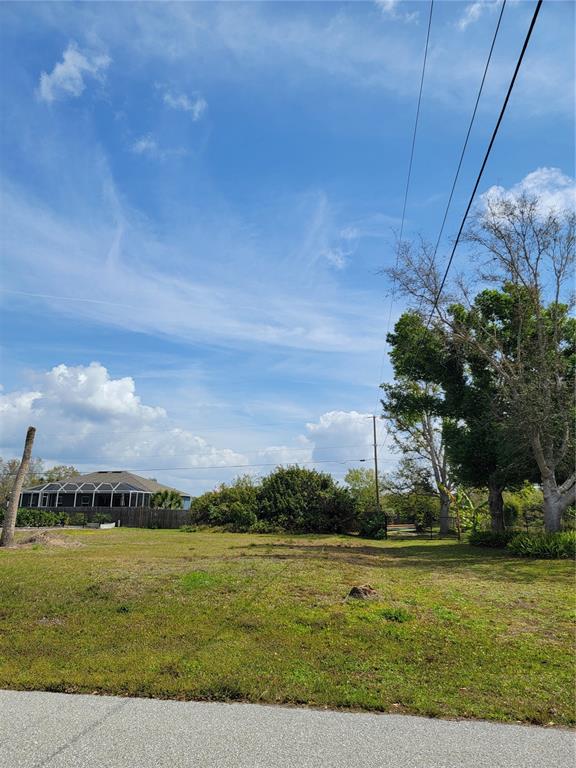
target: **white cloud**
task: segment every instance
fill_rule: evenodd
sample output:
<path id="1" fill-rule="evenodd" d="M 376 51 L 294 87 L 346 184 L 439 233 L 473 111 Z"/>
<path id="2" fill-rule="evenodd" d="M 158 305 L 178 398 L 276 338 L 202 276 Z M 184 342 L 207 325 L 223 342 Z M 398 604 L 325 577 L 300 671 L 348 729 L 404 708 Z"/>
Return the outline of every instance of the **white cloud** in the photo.
<path id="1" fill-rule="evenodd" d="M 461 18 L 458 20 L 457 25 L 460 30 L 464 31 L 472 24 L 478 21 L 487 7 L 487 3 L 486 0 L 479 0 L 479 1 L 471 3 L 467 5 Z"/>
<path id="2" fill-rule="evenodd" d="M 194 122 L 198 121 L 202 117 L 206 110 L 208 105 L 205 99 L 201 96 L 196 96 L 192 99 L 185 94 L 176 94 L 167 90 L 163 95 L 163 100 L 166 105 L 173 109 L 190 113 Z"/>
<path id="3" fill-rule="evenodd" d="M 87 419 L 105 420 L 121 417 L 128 417 L 142 423 L 153 421 L 166 415 L 162 408 L 154 408 L 142 405 L 140 399 L 135 393 L 135 384 L 132 378 L 111 379 L 107 369 L 96 361 L 87 366 L 68 366 L 64 364 L 56 366 L 39 378 L 39 388 L 42 393 L 41 397 L 36 399 L 34 406 L 41 408 L 59 409 L 68 414 L 73 413 Z"/>
<path id="4" fill-rule="evenodd" d="M 493 186 L 480 197 L 484 202 L 496 198 L 517 198 L 523 194 L 537 197 L 539 201 L 542 212 L 546 213 L 552 209 L 557 211 L 576 210 L 576 181 L 557 168 L 549 167 L 541 167 L 530 173 L 518 183 L 507 189 L 501 186 Z"/>
<path id="5" fill-rule="evenodd" d="M 40 100 L 50 103 L 56 100 L 68 97 L 79 97 L 85 89 L 84 79 L 87 75 L 101 81 L 104 76 L 105 71 L 111 63 L 110 57 L 104 54 L 96 54 L 82 53 L 74 42 L 71 42 L 63 54 L 63 60 L 55 65 L 51 73 L 42 72 L 37 92 Z"/>
<path id="6" fill-rule="evenodd" d="M 345 251 L 344 249 L 337 247 L 331 247 L 333 248 L 328 248 L 322 251 L 322 256 L 335 268 L 339 270 L 344 269 L 347 263 L 347 258 L 351 253 L 351 251 Z"/>
<path id="7" fill-rule="evenodd" d="M 406 22 L 411 22 L 417 20 L 419 15 L 418 12 L 402 13 L 399 12 L 400 0 L 374 0 L 375 3 L 381 11 L 382 15 L 390 18 L 396 20 L 400 19 Z"/>
<path id="8" fill-rule="evenodd" d="M 130 146 L 130 151 L 135 154 L 160 160 L 164 160 L 170 158 L 180 158 L 189 154 L 188 150 L 184 148 L 168 148 L 160 146 L 155 138 L 150 133 L 135 140 Z"/>
<path id="9" fill-rule="evenodd" d="M 17 455 L 27 425 L 37 426 L 35 453 L 53 463 L 71 463 L 83 470 L 95 468 L 162 469 L 171 472 L 177 467 L 185 468 L 218 466 L 225 468 L 231 465 L 248 463 L 244 455 L 228 448 L 218 448 L 188 430 L 172 426 L 164 408 L 142 404 L 133 377 L 113 378 L 107 369 L 98 362 L 85 366 L 58 365 L 48 371 L 34 375 L 34 390 L 11 392 L 0 395 L 0 415 L 2 430 L 1 454 L 5 456 Z M 166 481 L 163 471 L 159 479 Z"/>
<path id="10" fill-rule="evenodd" d="M 352 458 L 365 458 L 371 454 L 369 450 L 372 443 L 372 426 L 369 414 L 353 411 L 330 411 L 323 414 L 317 422 L 310 422 L 306 424 L 306 436 L 313 445 L 313 452 L 312 457 L 319 460 L 325 458 L 327 449 L 336 458 L 342 460 Z"/>
<path id="11" fill-rule="evenodd" d="M 38 4 L 37 14 L 72 37 L 81 37 L 89 26 L 95 39 L 103 40 L 120 55 L 151 62 L 176 66 L 183 77 L 203 66 L 241 87 L 247 77 L 271 76 L 282 86 L 298 87 L 313 73 L 327 74 L 332 80 L 363 89 L 384 90 L 412 98 L 418 89 L 423 39 L 414 33 L 409 24 L 374 24 L 374 14 L 356 11 L 366 4 L 354 3 L 334 4 L 334 11 L 308 14 L 306 3 L 291 3 L 290 13 L 273 13 L 266 3 L 162 3 L 116 4 L 114 15 L 94 11 L 91 4 Z M 553 6 L 542 22 L 540 33 L 533 41 L 515 92 L 515 103 L 535 114 L 552 113 L 572 116 L 574 109 L 573 88 L 566 85 L 573 82 L 572 56 L 564 53 L 573 50 L 570 21 L 554 27 L 555 10 Z M 482 35 L 454 35 L 454 28 L 465 7 L 461 2 L 444 3 L 453 21 L 435 24 L 434 47 L 426 78 L 426 97 L 458 111 L 469 111 L 486 59 L 486 41 Z M 496 54 L 484 91 L 483 108 L 490 110 L 499 104 L 510 75 L 510 52 L 506 46 Z M 525 15 L 515 10 L 526 4 L 516 1 L 507 21 L 513 31 L 525 30 Z M 390 12 L 402 15 L 405 3 L 388 1 L 378 4 L 384 19 L 391 19 Z M 188 87 L 185 79 L 178 86 L 184 93 Z M 498 8 L 493 2 L 486 2 L 486 8 Z M 551 3 L 559 7 L 568 3 Z"/>
<path id="12" fill-rule="evenodd" d="M 149 134 L 138 139 L 131 145 L 131 151 L 136 154 L 152 156 L 156 156 L 159 151 L 158 145 L 155 139 Z"/>
<path id="13" fill-rule="evenodd" d="M 87 366 L 62 364 L 33 375 L 34 389 L 0 394 L 1 456 L 8 457 L 18 455 L 27 425 L 34 425 L 37 429 L 34 455 L 43 457 L 50 464 L 60 463 L 73 464 L 83 472 L 98 469 L 124 469 L 133 470 L 193 493 L 198 493 L 246 472 L 256 475 L 268 474 L 276 465 L 302 464 L 331 472 L 340 479 L 358 459 L 371 459 L 372 425 L 368 414 L 352 411 L 328 411 L 315 421 L 306 423 L 304 429 L 287 444 L 273 444 L 263 447 L 252 446 L 240 450 L 212 443 L 201 434 L 174 424 L 174 418 L 161 407 L 144 404 L 136 391 L 136 383 L 132 377 L 114 378 L 104 365 L 94 362 Z M 242 426 L 222 431 L 218 442 L 229 441 L 250 444 L 250 434 L 242 435 Z"/>
<path id="14" fill-rule="evenodd" d="M 4 284 L 3 291 L 42 295 L 49 308 L 63 315 L 187 342 L 223 343 L 236 348 L 243 342 L 253 350 L 260 345 L 361 355 L 382 349 L 381 333 L 366 320 L 379 312 L 379 296 L 346 286 L 344 291 L 333 279 L 321 254 L 330 244 L 330 219 L 322 206 L 311 214 L 308 199 L 302 211 L 291 212 L 289 230 L 258 239 L 246 232 L 245 223 L 217 213 L 191 217 L 183 233 L 158 237 L 140 214 L 121 208 L 115 194 L 112 212 L 95 206 L 80 214 L 57 214 L 22 195 L 8 183 L 2 184 Z M 66 290 L 69 285 L 81 286 L 81 290 Z M 118 222 L 122 222 L 120 240 Z"/>

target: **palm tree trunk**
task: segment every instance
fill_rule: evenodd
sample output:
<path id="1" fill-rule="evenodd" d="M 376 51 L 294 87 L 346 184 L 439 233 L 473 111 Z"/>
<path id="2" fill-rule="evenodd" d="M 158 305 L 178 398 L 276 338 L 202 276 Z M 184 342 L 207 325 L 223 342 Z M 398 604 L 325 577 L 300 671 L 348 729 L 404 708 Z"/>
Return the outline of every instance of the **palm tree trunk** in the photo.
<path id="1" fill-rule="evenodd" d="M 13 546 L 16 521 L 19 501 L 24 479 L 28 471 L 35 434 L 36 431 L 34 427 L 28 427 L 23 454 L 22 458 L 11 493 L 7 511 L 4 517 L 2 532 L 0 539 L 0 547 L 8 547 Z"/>

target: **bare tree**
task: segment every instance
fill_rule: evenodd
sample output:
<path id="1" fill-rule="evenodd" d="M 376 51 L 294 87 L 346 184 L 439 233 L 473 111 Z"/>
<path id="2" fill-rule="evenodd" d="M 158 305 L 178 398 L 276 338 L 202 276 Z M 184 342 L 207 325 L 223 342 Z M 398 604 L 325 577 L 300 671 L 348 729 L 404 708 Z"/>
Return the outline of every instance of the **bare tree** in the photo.
<path id="1" fill-rule="evenodd" d="M 0 547 L 9 547 L 13 545 L 16 521 L 19 499 L 23 484 L 24 479 L 28 471 L 35 434 L 36 431 L 34 427 L 28 427 L 23 454 L 19 469 L 18 469 L 5 516 L 3 521 L 2 534 L 0 538 Z"/>
<path id="2" fill-rule="evenodd" d="M 415 461 L 414 472 L 416 480 L 418 462 L 423 462 L 427 473 L 432 477 L 440 503 L 440 535 L 449 533 L 450 521 L 450 492 L 454 488 L 445 448 L 443 424 L 442 419 L 434 415 L 433 409 L 426 407 L 427 403 L 431 402 L 436 394 L 432 385 L 421 385 L 405 378 L 396 384 L 382 386 L 386 396 L 382 403 L 385 415 L 393 424 L 392 438 L 404 456 Z"/>

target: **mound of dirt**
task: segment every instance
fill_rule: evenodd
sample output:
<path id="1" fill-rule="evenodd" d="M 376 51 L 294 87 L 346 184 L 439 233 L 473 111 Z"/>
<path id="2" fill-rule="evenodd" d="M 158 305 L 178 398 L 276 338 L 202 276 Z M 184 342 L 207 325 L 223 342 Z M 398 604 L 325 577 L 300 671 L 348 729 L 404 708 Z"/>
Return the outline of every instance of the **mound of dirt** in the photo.
<path id="1" fill-rule="evenodd" d="M 361 599 L 375 599 L 379 597 L 379 593 L 369 584 L 364 584 L 366 585 L 355 586 L 351 588 L 346 598 Z"/>
<path id="2" fill-rule="evenodd" d="M 15 547 L 20 548 L 24 548 L 31 547 L 35 545 L 64 548 L 80 548 L 85 546 L 85 544 L 69 537 L 63 537 L 49 531 L 43 530 L 16 541 Z"/>

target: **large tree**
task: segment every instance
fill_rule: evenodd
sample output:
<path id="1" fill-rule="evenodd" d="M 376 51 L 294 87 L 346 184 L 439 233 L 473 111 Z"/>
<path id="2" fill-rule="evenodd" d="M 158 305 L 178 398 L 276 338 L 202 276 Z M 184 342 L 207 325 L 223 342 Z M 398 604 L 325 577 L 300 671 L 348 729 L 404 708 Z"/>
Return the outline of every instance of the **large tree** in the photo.
<path id="1" fill-rule="evenodd" d="M 393 426 L 391 433 L 394 441 L 403 455 L 417 464 L 423 462 L 433 479 L 435 488 L 440 501 L 440 532 L 443 536 L 448 533 L 450 526 L 450 493 L 453 487 L 453 480 L 446 450 L 445 433 L 445 421 L 440 415 L 438 387 L 433 384 L 420 382 L 406 376 L 398 375 L 398 368 L 395 383 L 382 385 L 385 395 L 382 401 L 384 414 Z"/>
<path id="2" fill-rule="evenodd" d="M 4 459 L 0 457 L 0 511 L 4 512 L 7 508 L 15 482 L 16 476 L 21 463 L 20 459 Z M 37 458 L 31 458 L 23 483 L 24 487 L 36 484 L 41 481 L 44 468 L 42 460 Z"/>
<path id="3" fill-rule="evenodd" d="M 445 449 L 453 475 L 458 482 L 467 486 L 488 488 L 492 530 L 504 531 L 504 512 L 503 489 L 520 484 L 529 476 L 527 452 L 519 450 L 516 437 L 501 418 L 501 405 L 497 386 L 482 358 L 472 354 L 465 356 L 461 345 L 455 344 L 451 334 L 441 327 L 426 328 L 424 318 L 418 312 L 409 312 L 402 315 L 388 339 L 395 371 L 437 388 L 435 397 L 428 400 L 428 407 L 442 420 Z"/>
<path id="4" fill-rule="evenodd" d="M 478 271 L 460 277 L 451 290 L 439 295 L 441 280 L 430 247 L 401 244 L 396 278 L 403 292 L 413 298 L 414 306 L 432 314 L 432 326 L 446 332 L 467 358 L 476 357 L 486 368 L 498 396 L 501 423 L 515 431 L 519 445 L 530 449 L 537 466 L 544 497 L 544 515 L 546 531 L 558 531 L 561 526 L 562 513 L 576 502 L 576 473 L 573 466 L 574 444 L 574 391 L 576 360 L 575 340 L 576 322 L 571 312 L 574 306 L 571 285 L 575 254 L 576 214 L 572 211 L 555 211 L 538 198 L 523 194 L 519 196 L 498 195 L 488 196 L 467 230 L 466 238 L 478 260 Z M 474 287 L 479 284 L 485 288 L 474 296 Z"/>

